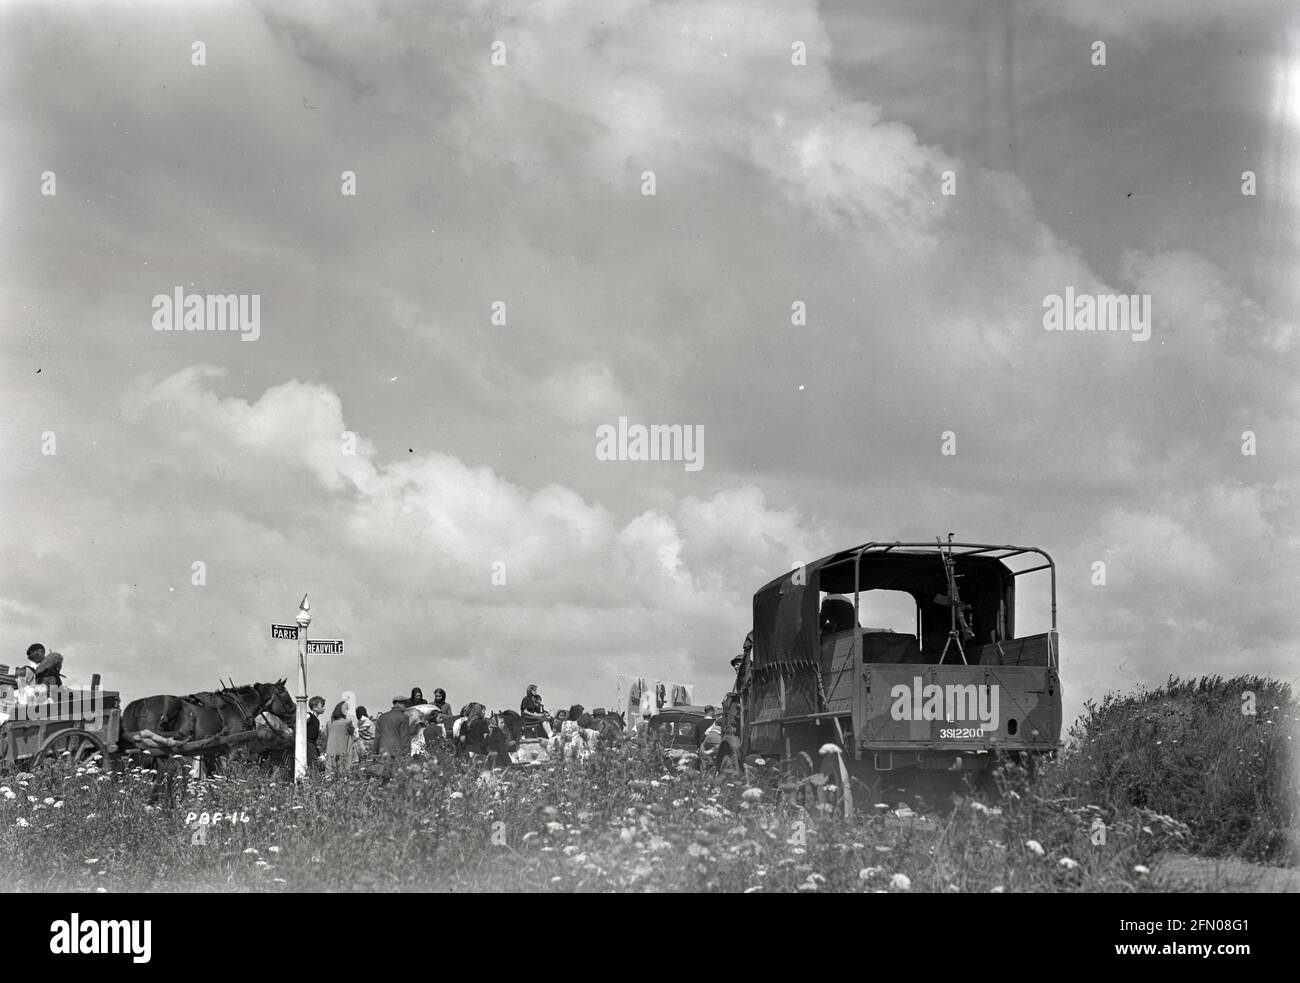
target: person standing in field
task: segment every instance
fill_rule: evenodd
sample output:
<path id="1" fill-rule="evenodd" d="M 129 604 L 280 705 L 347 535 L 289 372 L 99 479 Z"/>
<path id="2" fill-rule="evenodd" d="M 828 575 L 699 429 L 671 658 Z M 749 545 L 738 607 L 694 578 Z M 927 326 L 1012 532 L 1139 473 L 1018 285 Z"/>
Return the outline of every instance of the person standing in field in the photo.
<path id="1" fill-rule="evenodd" d="M 327 772 L 333 775 L 338 775 L 349 768 L 352 760 L 352 743 L 357 733 L 357 727 L 349 717 L 346 702 L 340 702 L 333 711 L 327 730 L 325 757 Z"/>
<path id="2" fill-rule="evenodd" d="M 315 696 L 309 701 L 309 712 L 306 731 L 308 760 L 311 767 L 316 768 L 320 767 L 322 729 L 320 719 L 324 712 L 325 704 L 323 697 Z"/>
<path id="3" fill-rule="evenodd" d="M 376 756 L 404 760 L 410 758 L 411 742 L 411 727 L 405 708 L 407 697 L 394 697 L 391 709 L 380 716 L 376 722 L 377 734 L 375 750 Z"/>
<path id="4" fill-rule="evenodd" d="M 353 760 L 358 760 L 362 757 L 368 756 L 372 753 L 375 737 L 375 722 L 369 717 L 367 709 L 363 706 L 359 706 L 356 711 L 357 729 L 357 737 L 353 745 Z"/>

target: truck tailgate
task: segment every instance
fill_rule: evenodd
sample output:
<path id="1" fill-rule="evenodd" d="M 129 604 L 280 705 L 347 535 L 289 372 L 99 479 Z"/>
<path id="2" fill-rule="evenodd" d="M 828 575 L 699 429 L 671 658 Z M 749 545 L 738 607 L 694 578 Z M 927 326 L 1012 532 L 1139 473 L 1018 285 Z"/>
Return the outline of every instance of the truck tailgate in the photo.
<path id="1" fill-rule="evenodd" d="M 1058 746 L 1061 723 L 1061 691 L 1054 667 L 903 664 L 881 665 L 865 665 L 861 705 L 855 708 L 855 730 L 860 748 L 867 750 L 1049 750 Z"/>

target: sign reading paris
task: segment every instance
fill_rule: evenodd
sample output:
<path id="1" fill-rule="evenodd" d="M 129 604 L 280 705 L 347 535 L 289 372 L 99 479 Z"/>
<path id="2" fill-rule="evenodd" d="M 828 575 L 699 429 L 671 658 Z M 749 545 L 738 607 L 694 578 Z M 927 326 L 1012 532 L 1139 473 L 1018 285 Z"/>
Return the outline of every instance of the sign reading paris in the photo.
<path id="1" fill-rule="evenodd" d="M 271 624 L 271 638 L 274 640 L 296 640 L 298 636 L 298 629 L 296 625 L 287 625 Z"/>
<path id="2" fill-rule="evenodd" d="M 306 653 L 310 655 L 344 655 L 344 640 L 308 639 L 306 643 Z"/>

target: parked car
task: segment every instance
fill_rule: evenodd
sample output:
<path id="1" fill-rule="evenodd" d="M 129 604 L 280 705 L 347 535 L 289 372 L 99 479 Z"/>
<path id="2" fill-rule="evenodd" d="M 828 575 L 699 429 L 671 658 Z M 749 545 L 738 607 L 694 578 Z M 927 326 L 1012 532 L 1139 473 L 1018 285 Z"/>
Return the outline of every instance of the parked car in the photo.
<path id="1" fill-rule="evenodd" d="M 714 719 L 702 706 L 678 706 L 663 711 L 651 718 L 648 725 L 648 735 L 650 740 L 661 749 L 665 758 L 676 767 L 700 767 L 701 747 L 707 730 Z"/>

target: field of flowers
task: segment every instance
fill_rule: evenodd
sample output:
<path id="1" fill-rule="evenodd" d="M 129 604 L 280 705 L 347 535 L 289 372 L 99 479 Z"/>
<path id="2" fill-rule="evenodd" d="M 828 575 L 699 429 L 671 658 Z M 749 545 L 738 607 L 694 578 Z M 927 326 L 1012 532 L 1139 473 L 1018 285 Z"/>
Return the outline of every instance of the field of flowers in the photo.
<path id="1" fill-rule="evenodd" d="M 155 795 L 153 775 L 140 769 L 106 773 L 97 762 L 69 774 L 53 770 L 0 777 L 0 857 L 9 890 L 160 891 L 476 891 L 985 892 L 1154 890 L 1153 870 L 1164 853 L 1202 852 L 1216 841 L 1228 853 L 1225 818 L 1168 814 L 1150 789 L 1135 802 L 1133 782 L 1095 788 L 1093 764 L 1112 749 L 1089 727 L 1108 713 L 1094 710 L 1075 731 L 1069 751 L 1030 781 L 1022 774 L 1004 773 L 997 805 L 973 798 L 925 816 L 897 803 L 864 803 L 849 822 L 821 807 L 798 805 L 776 779 L 671 771 L 653 754 L 630 746 L 576 761 L 491 772 L 421 763 L 383 785 L 359 775 L 293 784 L 235 766 L 224 776 L 191 783 L 171 801 Z M 1225 793 L 1223 808 L 1236 808 L 1246 853 L 1272 842 L 1275 863 L 1296 846 L 1294 801 L 1265 820 L 1279 826 L 1271 837 L 1261 834 L 1259 813 L 1287 789 L 1257 790 L 1251 802 Z M 1249 723 L 1262 768 L 1273 768 L 1289 749 L 1298 716 L 1288 694 L 1270 691 L 1282 701 L 1267 723 Z M 1137 766 L 1112 762 L 1111 777 Z M 1246 783 L 1258 777 L 1242 756 Z M 1271 780 L 1286 782 L 1285 766 Z"/>

